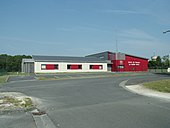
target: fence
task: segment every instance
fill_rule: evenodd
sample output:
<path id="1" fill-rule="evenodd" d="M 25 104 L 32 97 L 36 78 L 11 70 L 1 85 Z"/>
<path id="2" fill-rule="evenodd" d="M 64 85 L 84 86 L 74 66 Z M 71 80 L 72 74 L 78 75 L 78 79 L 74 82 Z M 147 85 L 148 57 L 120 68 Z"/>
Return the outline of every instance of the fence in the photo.
<path id="1" fill-rule="evenodd" d="M 149 72 L 156 73 L 167 73 L 167 69 L 148 69 Z"/>

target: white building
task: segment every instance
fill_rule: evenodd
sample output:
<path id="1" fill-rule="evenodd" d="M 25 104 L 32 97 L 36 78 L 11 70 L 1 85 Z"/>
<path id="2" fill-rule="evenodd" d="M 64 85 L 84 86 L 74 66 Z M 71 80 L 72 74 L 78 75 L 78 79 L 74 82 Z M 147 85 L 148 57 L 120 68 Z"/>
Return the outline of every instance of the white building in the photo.
<path id="1" fill-rule="evenodd" d="M 58 56 L 32 56 L 32 59 L 23 59 L 22 62 L 22 72 L 37 73 L 50 73 L 67 72 L 106 72 L 107 70 L 107 62 L 98 58 L 92 57 L 76 57 Z"/>

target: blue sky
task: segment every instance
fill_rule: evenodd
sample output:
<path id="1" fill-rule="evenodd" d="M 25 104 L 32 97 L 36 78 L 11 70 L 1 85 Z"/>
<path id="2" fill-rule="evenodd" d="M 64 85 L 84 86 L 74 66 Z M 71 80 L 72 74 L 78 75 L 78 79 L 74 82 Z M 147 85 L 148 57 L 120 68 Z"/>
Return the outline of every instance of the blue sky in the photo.
<path id="1" fill-rule="evenodd" d="M 88 54 L 106 51 L 116 51 L 116 41 L 117 43 L 119 52 L 150 58 L 154 54 L 162 56 L 170 53 L 170 33 L 164 34 L 162 32 L 170 29 L 170 0 L 0 0 L 0 54 L 9 54 L 14 55 L 18 54 L 35 55 L 47 55 L 70 56 L 84 56 Z"/>

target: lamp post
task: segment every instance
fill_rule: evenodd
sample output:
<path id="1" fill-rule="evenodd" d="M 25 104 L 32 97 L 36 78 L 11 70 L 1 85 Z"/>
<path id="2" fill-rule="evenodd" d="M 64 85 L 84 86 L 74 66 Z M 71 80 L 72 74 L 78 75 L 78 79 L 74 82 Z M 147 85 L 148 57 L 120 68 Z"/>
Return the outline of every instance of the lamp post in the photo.
<path id="1" fill-rule="evenodd" d="M 167 34 L 166 33 L 170 32 L 170 30 L 166 30 L 168 31 L 164 31 L 163 34 Z"/>
<path id="2" fill-rule="evenodd" d="M 168 55 L 168 68 L 170 65 L 169 63 L 170 63 L 169 60 L 170 62 L 170 55 Z M 168 31 L 164 31 L 163 34 L 165 34 L 169 32 L 170 32 L 170 30 L 166 30 Z"/>

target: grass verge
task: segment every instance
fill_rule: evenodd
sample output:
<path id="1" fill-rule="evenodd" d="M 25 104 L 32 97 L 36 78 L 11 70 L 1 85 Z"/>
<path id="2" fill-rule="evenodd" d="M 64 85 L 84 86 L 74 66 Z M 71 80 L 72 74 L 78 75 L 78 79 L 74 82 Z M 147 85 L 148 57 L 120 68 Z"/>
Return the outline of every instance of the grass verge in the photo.
<path id="1" fill-rule="evenodd" d="M 30 73 L 17 72 L 7 72 L 7 75 L 14 76 L 28 76 L 29 74 Z"/>
<path id="2" fill-rule="evenodd" d="M 0 76 L 0 84 L 5 83 L 8 76 L 6 75 L 4 76 Z"/>
<path id="3" fill-rule="evenodd" d="M 112 77 L 116 77 L 131 76 L 144 75 L 147 73 L 134 73 L 136 72 L 132 73 L 114 73 L 102 72 L 96 73 L 98 72 L 94 72 L 90 73 L 89 72 L 85 73 L 74 73 L 76 74 L 75 76 L 71 74 L 74 74 L 72 73 L 64 73 L 60 75 L 61 74 L 52 74 L 50 78 L 49 75 L 45 74 L 43 75 L 45 76 L 41 75 L 40 75 L 36 77 L 38 81 L 39 80 L 61 80 L 72 79 L 76 79 L 91 78 L 97 78 Z"/>
<path id="4" fill-rule="evenodd" d="M 161 80 L 152 82 L 144 83 L 144 86 L 150 89 L 157 90 L 155 91 L 170 93 L 170 79 L 165 79 L 167 80 Z"/>
<path id="5" fill-rule="evenodd" d="M 7 77 L 12 76 L 26 76 L 31 75 L 29 73 L 15 72 L 3 72 L 5 73 L 0 72 L 0 84 L 6 83 Z"/>

